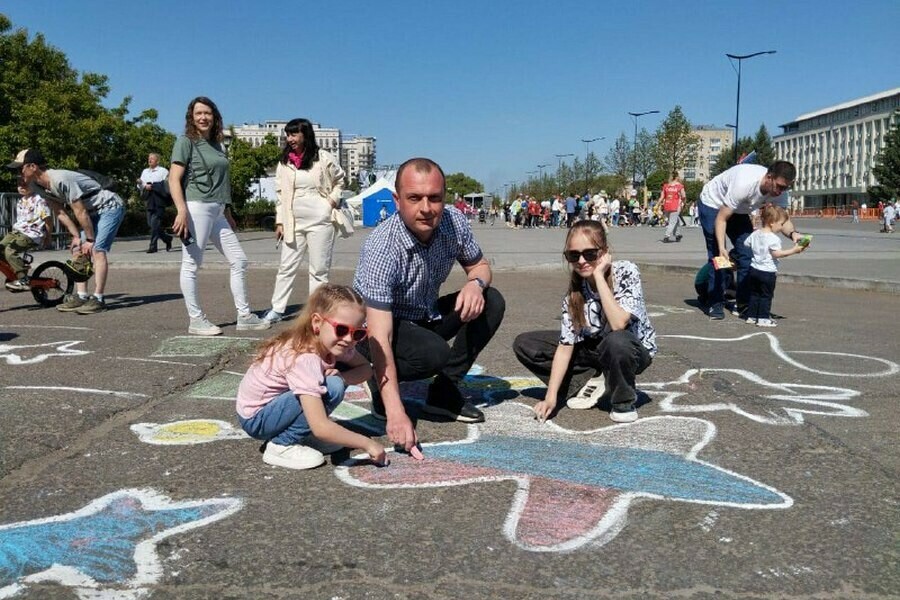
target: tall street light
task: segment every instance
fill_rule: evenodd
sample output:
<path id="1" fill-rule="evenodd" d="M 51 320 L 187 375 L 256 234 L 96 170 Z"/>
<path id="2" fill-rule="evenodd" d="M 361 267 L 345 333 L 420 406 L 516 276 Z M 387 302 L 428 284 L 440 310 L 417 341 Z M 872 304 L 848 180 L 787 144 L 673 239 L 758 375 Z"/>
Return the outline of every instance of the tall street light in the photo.
<path id="1" fill-rule="evenodd" d="M 767 51 L 762 51 L 746 55 L 735 55 L 726 53 L 726 56 L 730 59 L 738 61 L 738 67 L 737 72 L 738 78 L 737 91 L 736 114 L 734 132 L 735 137 L 734 150 L 734 162 L 737 163 L 738 157 L 738 149 L 737 145 L 739 132 L 739 119 L 740 101 L 741 79 L 741 69 L 743 60 L 766 54 L 775 54 L 776 50 L 771 50 Z"/>
<path id="2" fill-rule="evenodd" d="M 582 139 L 581 141 L 585 143 L 586 149 L 585 172 L 586 187 L 590 189 L 590 177 L 592 173 L 589 169 L 589 144 L 598 141 L 604 140 L 606 136 L 603 136 L 590 139 Z"/>
<path id="3" fill-rule="evenodd" d="M 540 164 L 536 166 L 539 170 L 540 186 L 540 193 L 542 194 L 544 193 L 543 184 L 544 184 L 543 169 L 549 166 L 549 162 L 544 164 Z"/>
<path id="4" fill-rule="evenodd" d="M 636 139 L 638 124 L 638 118 L 645 115 L 653 114 L 657 114 L 661 111 L 655 110 L 639 112 L 629 112 L 628 114 L 633 117 L 634 123 L 633 150 L 633 158 L 632 156 L 633 169 L 632 186 L 635 191 L 636 189 L 636 160 L 637 156 L 636 151 Z"/>
<path id="5" fill-rule="evenodd" d="M 561 185 L 560 177 L 561 165 L 562 159 L 565 158 L 574 156 L 574 153 L 568 153 L 566 154 L 554 154 L 558 159 L 558 165 L 557 178 L 558 190 L 560 194 L 562 192 Z"/>

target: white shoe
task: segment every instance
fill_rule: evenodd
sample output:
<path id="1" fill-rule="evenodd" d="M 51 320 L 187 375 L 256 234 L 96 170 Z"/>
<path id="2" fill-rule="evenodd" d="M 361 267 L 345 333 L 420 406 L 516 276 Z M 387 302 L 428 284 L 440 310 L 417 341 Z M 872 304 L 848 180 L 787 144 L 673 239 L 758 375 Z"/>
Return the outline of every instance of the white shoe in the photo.
<path id="1" fill-rule="evenodd" d="M 747 318 L 745 322 L 748 324 L 755 325 L 757 324 L 757 319 L 751 318 Z"/>
<path id="2" fill-rule="evenodd" d="M 249 313 L 246 315 L 242 315 L 238 314 L 236 330 L 240 331 L 257 330 L 264 330 L 268 329 L 272 326 L 272 322 L 262 319 L 253 313 Z"/>
<path id="3" fill-rule="evenodd" d="M 638 419 L 638 415 L 637 410 L 633 409 L 629 411 L 619 412 L 614 410 L 609 413 L 611 420 L 617 423 L 629 423 L 634 422 Z"/>
<path id="4" fill-rule="evenodd" d="M 188 333 L 190 334 L 204 336 L 214 336 L 222 334 L 222 329 L 212 323 L 204 316 L 199 318 L 191 318 Z"/>
<path id="5" fill-rule="evenodd" d="M 286 446 L 277 444 L 271 441 L 267 443 L 265 452 L 263 454 L 263 462 L 270 465 L 299 470 L 305 470 L 314 468 L 322 465 L 325 461 L 323 454 L 317 450 L 300 444 L 295 444 Z"/>
<path id="6" fill-rule="evenodd" d="M 596 405 L 606 390 L 604 377 L 599 375 L 590 379 L 581 389 L 576 395 L 567 400 L 567 406 L 572 409 L 581 410 L 590 409 Z"/>
<path id="7" fill-rule="evenodd" d="M 777 327 L 777 323 L 770 319 L 758 319 L 756 323 L 757 326 L 760 327 L 772 328 Z"/>
<path id="8" fill-rule="evenodd" d="M 279 322 L 283 319 L 283 313 L 278 312 L 273 309 L 271 309 L 264 315 L 263 320 L 273 324 Z"/>

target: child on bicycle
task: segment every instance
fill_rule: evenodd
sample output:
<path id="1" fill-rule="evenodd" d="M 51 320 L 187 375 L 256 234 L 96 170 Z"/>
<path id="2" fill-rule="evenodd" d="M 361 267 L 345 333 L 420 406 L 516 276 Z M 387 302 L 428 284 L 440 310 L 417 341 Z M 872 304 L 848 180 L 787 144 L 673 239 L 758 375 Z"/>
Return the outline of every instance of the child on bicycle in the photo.
<path id="1" fill-rule="evenodd" d="M 44 247 L 49 244 L 52 222 L 49 209 L 45 201 L 40 195 L 31 192 L 23 181 L 18 181 L 18 189 L 20 196 L 16 206 L 16 219 L 10 232 L 0 240 L 0 251 L 6 261 L 15 272 L 17 279 L 6 283 L 4 287 L 13 292 L 23 292 L 29 290 L 28 268 L 23 257 L 24 253 L 35 248 Z"/>
<path id="2" fill-rule="evenodd" d="M 238 391 L 236 408 L 240 425 L 250 436 L 267 442 L 263 456 L 264 463 L 298 470 L 315 468 L 325 462 L 321 450 L 334 451 L 329 445 L 345 446 L 365 451 L 376 464 L 386 464 L 385 448 L 376 441 L 348 430 L 329 419 L 329 415 L 342 401 L 347 384 L 361 384 L 372 376 L 371 364 L 356 351 L 355 346 L 366 338 L 365 303 L 353 288 L 325 283 L 315 290 L 292 328 L 262 343 L 254 361 L 241 383 Z"/>

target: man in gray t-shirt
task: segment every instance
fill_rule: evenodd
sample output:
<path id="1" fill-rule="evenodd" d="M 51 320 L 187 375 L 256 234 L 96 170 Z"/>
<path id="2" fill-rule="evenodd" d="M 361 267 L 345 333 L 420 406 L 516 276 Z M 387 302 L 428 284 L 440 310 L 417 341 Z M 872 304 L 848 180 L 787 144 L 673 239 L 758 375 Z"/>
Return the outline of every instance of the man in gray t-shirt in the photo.
<path id="1" fill-rule="evenodd" d="M 88 296 L 86 282 L 77 282 L 76 293 L 56 308 L 63 312 L 76 312 L 80 314 L 92 314 L 106 309 L 104 297 L 108 273 L 107 255 L 124 216 L 124 202 L 115 192 L 105 189 L 94 179 L 80 172 L 47 168 L 47 162 L 39 150 L 27 149 L 22 151 L 5 167 L 19 172 L 27 185 L 35 185 L 41 189 L 41 194 L 57 214 L 63 213 L 66 206 L 70 207 L 81 232 L 73 232 L 72 249 L 74 253 L 92 257 L 95 276 L 93 296 Z"/>

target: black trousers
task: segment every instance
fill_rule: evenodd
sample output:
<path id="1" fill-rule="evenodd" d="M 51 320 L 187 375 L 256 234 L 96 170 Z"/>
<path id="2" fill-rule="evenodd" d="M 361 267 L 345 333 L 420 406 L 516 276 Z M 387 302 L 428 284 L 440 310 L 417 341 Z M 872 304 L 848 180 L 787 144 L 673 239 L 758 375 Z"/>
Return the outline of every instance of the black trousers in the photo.
<path id="1" fill-rule="evenodd" d="M 163 220 L 165 209 L 162 207 L 147 211 L 147 222 L 150 229 L 150 238 L 149 249 L 156 250 L 158 247 L 158 242 L 161 238 L 164 244 L 168 245 L 172 242 L 172 237 L 164 232 L 163 227 Z"/>
<path id="2" fill-rule="evenodd" d="M 750 296 L 747 310 L 744 316 L 747 318 L 760 319 L 771 319 L 771 306 L 774 295 L 774 291 L 776 284 L 777 273 L 763 271 L 750 267 L 748 278 Z"/>
<path id="3" fill-rule="evenodd" d="M 614 410 L 631 410 L 636 399 L 635 376 L 645 370 L 652 363 L 652 357 L 636 337 L 629 330 L 609 331 L 603 338 L 590 338 L 575 344 L 572 358 L 557 394 L 558 399 L 567 399 L 572 396 L 594 376 L 603 373 Z M 515 355 L 522 364 L 547 385 L 549 380 L 553 358 L 559 343 L 559 330 L 528 332 L 521 334 L 514 341 L 513 348 Z"/>
<path id="4" fill-rule="evenodd" d="M 500 326 L 505 312 L 505 301 L 501 293 L 491 286 L 483 292 L 485 303 L 482 313 L 475 319 L 466 323 L 462 322 L 454 308 L 459 291 L 438 299 L 438 309 L 443 318 L 435 321 L 410 321 L 395 318 L 392 347 L 399 381 L 411 381 L 439 375 L 456 384 L 466 375 L 480 353 L 488 344 Z M 364 356 L 371 358 L 368 343 L 357 347 Z M 452 345 L 447 343 L 452 339 Z"/>

